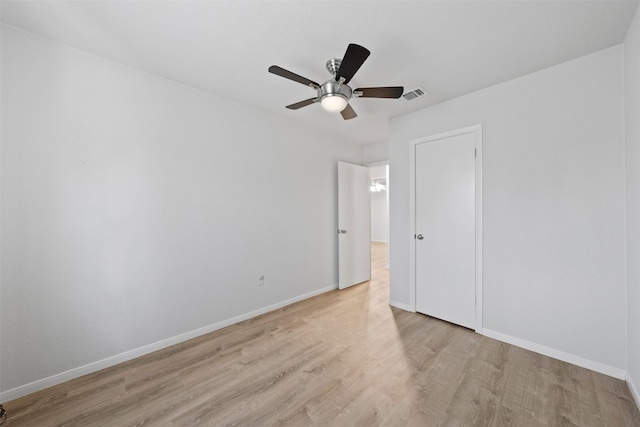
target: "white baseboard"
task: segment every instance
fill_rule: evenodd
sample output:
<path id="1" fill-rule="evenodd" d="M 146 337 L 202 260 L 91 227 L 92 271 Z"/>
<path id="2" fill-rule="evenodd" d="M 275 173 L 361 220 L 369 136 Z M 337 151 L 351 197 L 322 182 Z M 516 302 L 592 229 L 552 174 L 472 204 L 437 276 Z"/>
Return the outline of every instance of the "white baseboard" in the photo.
<path id="1" fill-rule="evenodd" d="M 188 340 L 223 328 L 260 315 L 338 288 L 337 284 L 323 288 L 271 305 L 240 315 L 200 328 L 141 347 L 79 367 L 8 390 L 0 393 L 0 402 L 7 402 L 44 389 L 103 369 L 107 368 Z"/>
<path id="2" fill-rule="evenodd" d="M 406 304 L 391 300 L 389 300 L 389 305 L 403 310 L 411 312 L 415 312 L 415 310 L 410 306 Z"/>
<path id="3" fill-rule="evenodd" d="M 640 409 L 640 394 L 638 389 L 635 385 L 631 377 L 627 374 L 626 379 L 627 384 L 632 395 L 635 401 L 637 407 Z"/>
<path id="4" fill-rule="evenodd" d="M 585 368 L 597 372 L 619 379 L 625 380 L 626 375 L 626 371 L 622 369 L 617 368 L 595 361 L 535 343 L 487 329 L 483 329 L 483 335 L 507 343 L 544 355 Z"/>

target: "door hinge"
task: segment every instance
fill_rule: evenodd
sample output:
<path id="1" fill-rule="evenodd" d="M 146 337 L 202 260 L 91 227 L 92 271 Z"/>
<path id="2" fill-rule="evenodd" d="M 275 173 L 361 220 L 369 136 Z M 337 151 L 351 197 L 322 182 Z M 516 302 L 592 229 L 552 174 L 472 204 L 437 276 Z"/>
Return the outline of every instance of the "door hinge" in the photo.
<path id="1" fill-rule="evenodd" d="M 477 158 L 477 149 L 474 149 L 474 158 Z"/>

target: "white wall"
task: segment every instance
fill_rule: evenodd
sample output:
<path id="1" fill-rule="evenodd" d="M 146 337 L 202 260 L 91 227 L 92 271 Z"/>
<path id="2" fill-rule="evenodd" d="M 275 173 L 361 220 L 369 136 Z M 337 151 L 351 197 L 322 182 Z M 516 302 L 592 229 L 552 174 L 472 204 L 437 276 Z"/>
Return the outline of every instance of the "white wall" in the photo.
<path id="1" fill-rule="evenodd" d="M 624 44 L 625 62 L 625 89 L 626 175 L 626 210 L 627 232 L 627 280 L 628 288 L 627 299 L 628 327 L 627 334 L 628 344 L 627 361 L 628 381 L 640 408 L 640 10 L 638 10 L 628 33 Z"/>
<path id="2" fill-rule="evenodd" d="M 193 89 L 3 26 L 2 31 L 2 172 L 1 371 L 1 402 L 99 367 L 116 362 L 290 301 L 334 288 L 337 281 L 336 161 L 362 162 L 361 148 L 325 138 L 308 130 Z M 264 287 L 256 287 L 257 275 L 265 275 Z"/>
<path id="3" fill-rule="evenodd" d="M 386 161 L 389 159 L 388 148 L 388 141 L 384 141 L 376 143 L 363 146 L 363 164 L 367 165 Z"/>
<path id="4" fill-rule="evenodd" d="M 409 247 L 413 243 L 409 217 L 409 140 L 479 123 L 483 123 L 484 217 L 484 332 L 616 376 L 623 376 L 626 363 L 624 181 L 623 48 L 618 46 L 392 120 L 390 137 L 391 281 L 390 299 L 393 305 L 411 309 L 409 282 Z"/>
<path id="5" fill-rule="evenodd" d="M 371 193 L 371 240 L 378 242 L 387 242 L 388 238 L 388 215 L 387 192 L 385 191 Z"/>

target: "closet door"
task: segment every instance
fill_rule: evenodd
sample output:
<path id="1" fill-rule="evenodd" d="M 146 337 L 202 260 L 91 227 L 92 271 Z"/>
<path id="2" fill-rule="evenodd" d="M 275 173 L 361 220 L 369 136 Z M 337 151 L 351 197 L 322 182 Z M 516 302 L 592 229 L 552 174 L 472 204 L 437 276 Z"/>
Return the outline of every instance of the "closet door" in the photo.
<path id="1" fill-rule="evenodd" d="M 415 144 L 415 261 L 416 311 L 466 327 L 475 329 L 476 301 L 476 180 L 475 133 L 465 133 Z"/>

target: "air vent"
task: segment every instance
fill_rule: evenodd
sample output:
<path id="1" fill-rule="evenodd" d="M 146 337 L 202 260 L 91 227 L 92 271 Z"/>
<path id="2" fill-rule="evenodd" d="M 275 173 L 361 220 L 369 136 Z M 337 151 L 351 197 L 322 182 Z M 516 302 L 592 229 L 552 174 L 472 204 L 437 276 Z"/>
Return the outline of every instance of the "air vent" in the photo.
<path id="1" fill-rule="evenodd" d="M 427 94 L 426 90 L 422 87 L 418 87 L 414 89 L 403 94 L 402 97 L 403 100 L 406 101 L 412 100 L 424 95 Z"/>

